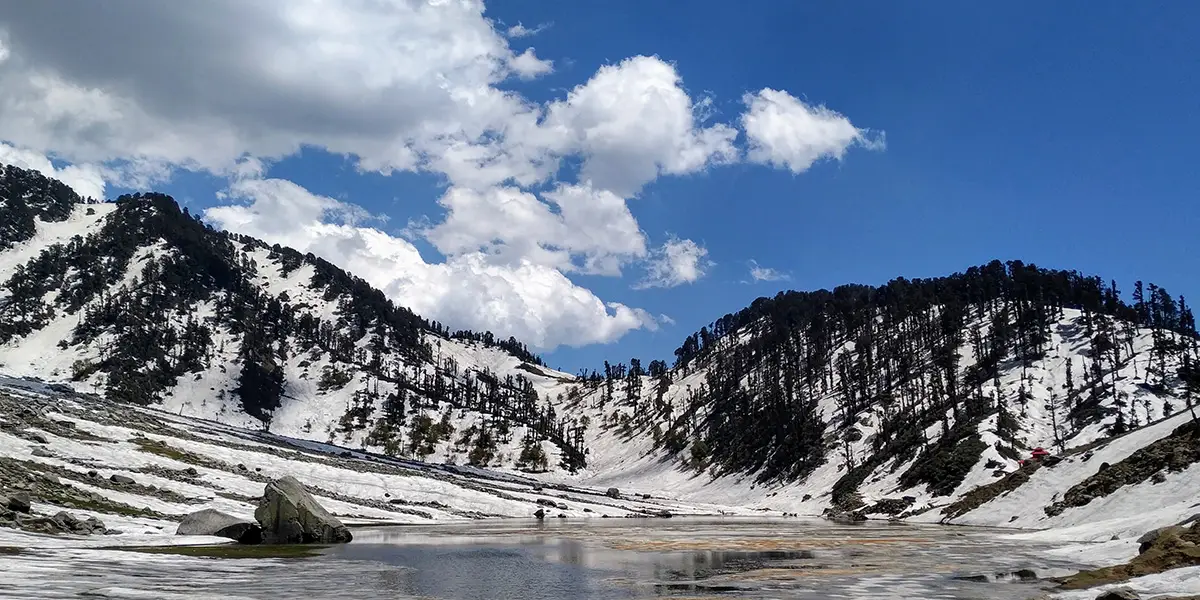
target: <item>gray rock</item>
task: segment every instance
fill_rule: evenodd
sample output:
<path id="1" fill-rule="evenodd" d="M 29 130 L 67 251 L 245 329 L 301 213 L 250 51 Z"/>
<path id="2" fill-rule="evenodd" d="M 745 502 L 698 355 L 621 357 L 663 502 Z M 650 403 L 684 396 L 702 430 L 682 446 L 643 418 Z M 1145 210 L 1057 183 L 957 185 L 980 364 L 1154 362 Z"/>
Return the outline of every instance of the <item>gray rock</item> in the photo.
<path id="1" fill-rule="evenodd" d="M 866 521 L 868 517 L 860 512 L 848 511 L 832 507 L 824 510 L 822 516 L 828 520 L 840 523 L 852 523 Z"/>
<path id="2" fill-rule="evenodd" d="M 606 496 L 615 499 L 620 499 L 621 495 L 618 488 L 612 487 L 614 488 L 609 488 L 606 492 Z"/>
<path id="3" fill-rule="evenodd" d="M 536 504 L 553 508 L 557 504 L 552 500 L 545 498 L 540 498 L 536 499 Z"/>
<path id="4" fill-rule="evenodd" d="M 90 517 L 85 520 L 81 520 L 71 513 L 62 511 L 49 518 L 34 518 L 23 522 L 27 527 L 31 526 L 37 530 L 53 533 L 67 533 L 81 535 L 103 534 L 107 532 L 103 523 L 94 517 Z"/>
<path id="5" fill-rule="evenodd" d="M 1139 548 L 1139 554 L 1146 552 L 1158 539 L 1163 533 L 1173 529 L 1172 527 L 1164 527 L 1149 531 L 1138 538 Z"/>
<path id="6" fill-rule="evenodd" d="M 568 506 L 564 503 L 558 503 L 554 506 L 559 510 L 568 510 Z"/>
<path id="7" fill-rule="evenodd" d="M 539 520 L 543 520 L 545 517 L 545 511 L 540 508 L 532 514 Z"/>
<path id="8" fill-rule="evenodd" d="M 202 535 L 223 537 L 235 540 L 243 544 L 259 544 L 262 540 L 262 527 L 257 523 L 236 517 L 211 509 L 206 509 L 184 516 L 177 530 L 177 535 Z"/>
<path id="9" fill-rule="evenodd" d="M 40 447 L 36 447 L 32 450 L 31 455 L 35 457 L 46 458 L 53 458 L 54 454 Z"/>
<path id="10" fill-rule="evenodd" d="M 318 504 L 299 481 L 289 475 L 268 483 L 254 516 L 262 526 L 265 541 L 276 543 L 343 543 L 351 541 L 352 534 L 338 519 Z"/>
<path id="11" fill-rule="evenodd" d="M 39 432 L 30 432 L 30 439 L 35 442 L 41 444 L 48 444 L 49 442 L 45 435 Z"/>
<path id="12" fill-rule="evenodd" d="M 1135 592 L 1127 588 L 1119 588 L 1105 592 L 1096 597 L 1096 600 L 1140 600 L 1140 596 Z"/>
<path id="13" fill-rule="evenodd" d="M 110 481 L 117 484 L 124 485 L 131 485 L 136 482 L 130 477 L 123 475 L 119 474 L 115 474 L 110 477 Z"/>
<path id="14" fill-rule="evenodd" d="M 24 491 L 18 491 L 7 498 L 5 505 L 9 509 L 16 512 L 28 514 L 31 512 L 31 498 L 29 493 Z"/>

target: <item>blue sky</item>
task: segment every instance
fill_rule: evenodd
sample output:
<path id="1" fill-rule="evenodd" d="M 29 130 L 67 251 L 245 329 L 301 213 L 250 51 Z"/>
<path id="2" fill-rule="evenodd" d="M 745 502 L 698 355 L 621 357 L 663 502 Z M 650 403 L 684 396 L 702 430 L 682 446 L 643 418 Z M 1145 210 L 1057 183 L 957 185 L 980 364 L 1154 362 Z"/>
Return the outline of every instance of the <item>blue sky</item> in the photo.
<path id="1" fill-rule="evenodd" d="M 1200 6 L 1193 3 L 1069 2 L 992 4 L 948 2 L 734 3 L 647 3 L 643 2 L 555 3 L 522 0 L 488 5 L 485 15 L 501 39 L 518 23 L 536 33 L 507 39 L 506 57 L 518 56 L 529 47 L 554 67 L 533 77 L 508 77 L 494 85 L 539 106 L 563 100 L 602 68 L 638 55 L 655 56 L 672 66 L 693 104 L 711 100 L 695 127 L 724 123 L 736 128 L 740 160 L 656 175 L 634 193 L 622 194 L 646 242 L 646 253 L 624 261 L 620 276 L 564 270 L 570 281 L 602 300 L 646 311 L 656 326 L 629 327 L 599 344 L 582 334 L 551 335 L 552 340 L 582 339 L 582 347 L 561 346 L 543 355 L 551 365 L 571 371 L 631 357 L 668 359 L 683 337 L 711 320 L 778 291 L 942 275 L 999 257 L 1113 277 L 1127 291 L 1138 278 L 1200 300 L 1197 190 L 1200 186 L 1194 146 L 1200 131 Z M 449 210 L 438 202 L 455 178 L 429 168 L 380 174 L 361 163 L 367 147 L 316 131 L 342 125 L 312 126 L 294 137 L 305 147 L 298 153 L 246 134 L 245 115 L 219 115 L 224 103 L 215 101 L 185 119 L 217 116 L 239 126 L 230 152 L 262 158 L 256 181 L 288 181 L 309 192 L 388 217 L 367 224 L 411 243 L 429 264 L 447 260 L 434 237 L 413 234 L 413 224 L 444 222 Z M 130 136 L 148 150 L 126 156 L 52 133 L 14 129 L 0 134 L 15 149 L 55 156 L 58 169 L 69 163 L 105 168 L 108 195 L 140 183 L 172 193 L 195 211 L 261 200 L 264 186 L 233 193 L 231 171 L 201 149 L 165 150 Z M 766 88 L 783 91 L 810 107 L 825 106 L 887 148 L 849 142 L 840 160 L 826 156 L 806 169 L 788 169 L 747 159 L 748 133 L 737 123 L 748 108 L 742 96 Z M 14 20 L 0 44 L 27 69 L 51 69 L 73 82 L 137 101 L 142 112 L 165 120 L 174 114 L 154 104 L 150 84 L 168 84 L 146 64 L 146 85 L 129 92 L 112 78 L 81 78 L 78 67 L 13 33 Z M 693 241 L 713 264 L 692 281 L 647 288 L 639 285 L 657 247 L 673 239 Z M 559 180 L 577 180 L 583 155 L 565 155 L 556 172 Z M 752 264 L 786 275 L 787 280 L 751 281 Z M 523 188 L 540 195 L 552 186 L 543 181 Z M 139 164 L 112 176 L 111 164 Z M 475 326 L 487 319 L 476 314 L 462 319 Z M 329 111 L 306 114 L 319 122 Z"/>

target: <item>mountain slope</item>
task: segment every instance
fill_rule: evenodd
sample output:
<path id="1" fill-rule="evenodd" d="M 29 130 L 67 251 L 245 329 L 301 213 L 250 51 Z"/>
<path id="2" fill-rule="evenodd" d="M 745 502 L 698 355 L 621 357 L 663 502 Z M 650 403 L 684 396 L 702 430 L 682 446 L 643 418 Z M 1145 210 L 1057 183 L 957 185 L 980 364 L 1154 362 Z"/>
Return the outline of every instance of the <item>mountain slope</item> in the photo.
<path id="1" fill-rule="evenodd" d="M 3 206 L 15 214 L 34 215 L 34 226 L 8 232 L 0 292 L 0 368 L 11 374 L 73 381 L 80 389 L 105 393 L 111 399 L 139 404 L 160 404 L 172 411 L 321 440 L 358 445 L 366 441 L 391 453 L 448 459 L 453 455 L 476 464 L 520 462 L 538 470 L 559 459 L 569 468 L 583 463 L 582 448 L 537 393 L 566 376 L 548 370 L 518 342 L 470 332 L 451 332 L 393 304 L 377 290 L 319 258 L 213 230 L 183 211 L 169 197 L 153 194 L 121 197 L 114 203 L 90 205 L 59 189 L 59 195 L 9 194 Z M 8 168 L 3 189 L 56 188 L 38 175 Z"/>
<path id="2" fill-rule="evenodd" d="M 1132 304 L 1098 278 L 999 261 L 944 278 L 779 294 L 716 321 L 685 340 L 672 364 L 631 360 L 579 378 L 547 369 L 516 340 L 447 330 L 389 302 L 381 292 L 317 257 L 211 229 L 161 195 L 124 196 L 113 203 L 88 205 L 38 175 L 10 168 L 4 171 L 5 210 L 32 217 L 33 227 L 12 228 L 0 257 L 0 372 L 63 381 L 110 398 L 242 427 L 431 461 L 544 471 L 547 478 L 649 492 L 665 490 L 690 500 L 812 514 L 827 511 L 999 524 L 998 498 L 1020 497 L 1025 484 L 1062 495 L 1100 467 L 1074 457 L 1085 448 L 1122 448 L 1119 459 L 1171 435 L 1200 391 L 1195 321 L 1187 304 L 1159 287 L 1136 285 Z M 1017 468 L 1036 446 L 1063 455 L 1073 474 L 1043 485 Z M 1041 524 L 1052 501 L 1035 494 L 1031 512 L 1017 521 L 1030 527 Z M 1153 476 L 1183 490 L 1195 474 L 1182 468 Z M 1062 509 L 1052 522 L 1066 526 L 1091 509 L 1074 506 Z M 1113 491 L 1118 498 L 1142 484 L 1134 481 Z"/>

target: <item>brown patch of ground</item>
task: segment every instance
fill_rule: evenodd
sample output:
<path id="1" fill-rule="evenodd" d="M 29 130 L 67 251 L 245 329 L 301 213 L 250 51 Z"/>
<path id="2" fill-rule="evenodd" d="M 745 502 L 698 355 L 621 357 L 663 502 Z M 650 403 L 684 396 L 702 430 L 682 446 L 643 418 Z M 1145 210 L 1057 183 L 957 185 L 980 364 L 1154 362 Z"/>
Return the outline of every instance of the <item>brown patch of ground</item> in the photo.
<path id="1" fill-rule="evenodd" d="M 958 500 L 942 509 L 947 521 L 961 516 L 1006 493 L 1014 490 L 1027 482 L 1032 474 L 1042 467 L 1042 462 L 1030 462 L 1019 469 L 992 483 L 974 488 L 962 496 Z"/>
<path id="2" fill-rule="evenodd" d="M 1100 585 L 1122 582 L 1132 578 L 1159 573 L 1176 568 L 1200 565 L 1200 522 L 1196 522 L 1189 527 L 1178 527 L 1164 528 L 1146 537 L 1152 538 L 1146 541 L 1140 554 L 1128 563 L 1079 573 L 1059 580 L 1064 589 L 1077 589 L 1088 588 Z"/>
<path id="3" fill-rule="evenodd" d="M 1136 451 L 1125 459 L 1099 471 L 1068 490 L 1061 500 L 1046 507 L 1044 512 L 1051 517 L 1060 514 L 1067 508 L 1087 505 L 1095 498 L 1107 496 L 1123 486 L 1138 484 L 1151 479 L 1155 474 L 1165 469 L 1172 472 L 1179 472 L 1200 461 L 1200 422 L 1190 422 L 1176 428 L 1171 434 Z"/>

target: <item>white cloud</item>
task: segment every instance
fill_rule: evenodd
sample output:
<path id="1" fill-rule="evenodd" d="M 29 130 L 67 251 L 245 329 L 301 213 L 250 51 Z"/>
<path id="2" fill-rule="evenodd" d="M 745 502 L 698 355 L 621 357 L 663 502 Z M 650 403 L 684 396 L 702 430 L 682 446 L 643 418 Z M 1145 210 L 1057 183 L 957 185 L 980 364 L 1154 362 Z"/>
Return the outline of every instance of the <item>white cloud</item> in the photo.
<path id="1" fill-rule="evenodd" d="M 524 260 L 566 271 L 581 271 L 594 274 L 619 275 L 622 264 L 647 255 L 644 236 L 623 199 L 605 190 L 597 190 L 587 185 L 561 185 L 542 194 L 543 201 L 533 194 L 513 187 L 501 187 L 478 191 L 469 188 L 451 187 L 438 202 L 448 210 L 444 222 L 421 232 L 439 251 L 448 256 L 483 251 L 503 263 L 514 264 Z"/>
<path id="2" fill-rule="evenodd" d="M 872 149 L 882 149 L 885 143 L 882 136 L 871 138 L 867 130 L 856 128 L 846 117 L 823 106 L 811 106 L 783 91 L 765 88 L 754 94 L 746 94 L 743 99 L 748 108 L 740 120 L 749 142 L 748 157 L 750 161 L 787 169 L 798 174 L 808 170 L 816 161 L 826 158 L 841 160 L 848 148 L 857 144 Z"/>
<path id="3" fill-rule="evenodd" d="M 522 53 L 510 59 L 509 64 L 512 69 L 516 74 L 523 79 L 532 79 L 549 73 L 553 71 L 553 65 L 552 61 L 539 59 L 536 55 L 533 48 L 529 48 Z"/>
<path id="4" fill-rule="evenodd" d="M 412 169 L 420 164 L 423 152 L 437 149 L 447 138 L 478 139 L 491 130 L 502 130 L 523 103 L 494 87 L 513 74 L 529 76 L 549 68 L 530 51 L 517 56 L 484 16 L 482 2 L 463 0 L 443 2 L 326 2 L 322 0 L 213 0 L 202 7 L 189 3 L 116 0 L 104 4 L 77 3 L 67 15 L 46 3 L 16 3 L 6 9 L 0 25 L 11 58 L 0 65 L 0 131 L 14 144 L 44 151 L 52 149 L 71 160 L 89 162 L 139 158 L 222 172 L 244 154 L 273 158 L 290 154 L 306 144 L 356 156 L 373 169 Z"/>
<path id="5" fill-rule="evenodd" d="M 540 24 L 533 28 L 529 28 L 520 23 L 519 23 L 507 29 L 506 35 L 511 38 L 519 38 L 532 36 L 540 33 L 550 27 L 549 23 Z"/>
<path id="6" fill-rule="evenodd" d="M 654 318 L 643 310 L 616 303 L 605 303 L 590 291 L 574 284 L 557 269 L 521 259 L 513 264 L 497 264 L 482 252 L 464 252 L 438 264 L 427 263 L 411 243 L 375 228 L 353 224 L 361 221 L 361 208 L 314 194 L 290 182 L 274 179 L 245 179 L 233 182 L 225 194 L 240 203 L 211 208 L 203 213 L 206 219 L 223 228 L 322 256 L 359 276 L 424 317 L 461 327 L 491 331 L 502 336 L 512 335 L 538 349 L 548 350 L 561 345 L 581 345 L 614 341 L 632 329 L 658 327 Z"/>
<path id="7" fill-rule="evenodd" d="M 669 287 L 698 280 L 709 266 L 706 249 L 676 238 L 652 252 L 627 202 L 659 176 L 689 174 L 741 159 L 735 126 L 708 121 L 715 111 L 712 98 L 688 93 L 675 66 L 655 56 L 636 56 L 602 67 L 559 99 L 537 103 L 505 87 L 514 80 L 550 74 L 553 62 L 509 46 L 509 39 L 533 35 L 547 26 L 497 29 L 480 0 L 351 0 L 211 0 L 201 3 L 110 0 L 104 3 L 76 2 L 66 14 L 48 2 L 10 2 L 0 19 L 0 141 L 77 165 L 57 171 L 77 186 L 146 188 L 182 169 L 207 171 L 231 179 L 226 201 L 241 202 L 209 210 L 209 219 L 232 229 L 312 251 L 367 278 L 421 314 L 455 325 L 517 335 L 537 347 L 610 341 L 632 328 L 654 326 L 654 319 L 640 310 L 606 303 L 565 277 L 569 272 L 617 276 L 631 264 L 647 261 L 648 276 L 637 287 Z M 344 203 L 315 196 L 286 181 L 264 179 L 264 165 L 297 152 L 306 146 L 345 156 L 362 171 L 423 171 L 446 178 L 443 220 L 415 219 L 409 234 L 423 236 L 448 258 L 443 264 L 426 264 L 409 242 L 369 227 L 368 216 Z M 870 145 L 863 132 L 838 115 L 803 105 L 783 92 L 764 90 L 750 98 L 741 122 L 750 143 L 750 159 L 800 171 L 820 156 L 841 156 L 851 144 Z M 842 145 L 815 143 L 813 129 Z"/>
<path id="8" fill-rule="evenodd" d="M 580 179 L 625 196 L 635 194 L 641 187 L 661 174 L 684 174 L 698 171 L 710 165 L 735 161 L 738 154 L 733 144 L 737 131 L 723 123 L 701 128 L 695 113 L 706 106 L 703 102 L 698 107 L 681 86 L 680 78 L 674 66 L 656 57 L 639 56 L 600 68 L 588 82 L 573 89 L 565 100 L 552 103 L 547 110 L 545 127 L 566 137 L 569 146 L 585 156 Z"/>
<path id="9" fill-rule="evenodd" d="M 638 289 L 657 288 L 668 288 L 695 282 L 704 276 L 709 268 L 715 264 L 707 259 L 708 250 L 689 239 L 681 239 L 671 236 L 663 246 L 655 250 L 647 265 L 647 275 L 634 287 Z"/>
<path id="10" fill-rule="evenodd" d="M 82 197 L 100 200 L 104 199 L 105 182 L 103 169 L 95 165 L 68 165 L 61 169 L 55 168 L 49 158 L 37 152 L 17 148 L 0 142 L 0 165 L 7 164 L 40 172 L 44 175 L 61 181 Z"/>
<path id="11" fill-rule="evenodd" d="M 775 269 L 761 266 L 754 260 L 749 261 L 750 272 L 750 276 L 753 282 L 766 281 L 787 281 L 791 278 L 789 274 L 779 271 Z"/>
<path id="12" fill-rule="evenodd" d="M 676 321 L 668 315 L 664 314 L 660 314 L 658 317 L 658 321 L 662 324 L 667 325 L 675 325 Z"/>

